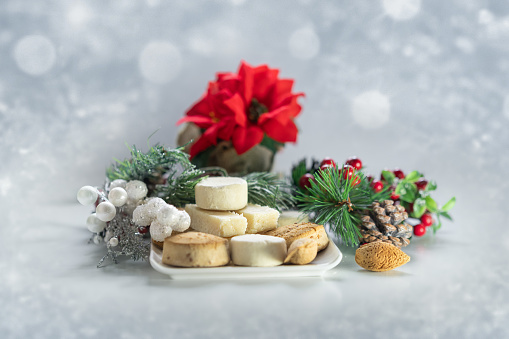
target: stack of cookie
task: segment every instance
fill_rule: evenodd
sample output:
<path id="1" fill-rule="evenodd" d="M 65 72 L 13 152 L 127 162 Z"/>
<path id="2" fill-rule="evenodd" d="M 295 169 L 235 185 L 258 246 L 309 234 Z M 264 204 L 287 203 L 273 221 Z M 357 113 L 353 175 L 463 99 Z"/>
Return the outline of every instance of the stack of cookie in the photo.
<path id="1" fill-rule="evenodd" d="M 318 252 L 326 247 L 329 242 L 323 226 L 306 223 L 283 226 L 276 229 L 278 225 L 279 212 L 269 207 L 248 204 L 247 182 L 241 178 L 225 177 L 213 177 L 205 179 L 195 186 L 196 204 L 189 204 L 184 207 L 191 219 L 190 228 L 194 231 L 175 235 L 167 238 L 164 242 L 162 260 L 164 264 L 182 267 L 210 267 L 226 265 L 231 261 L 234 265 L 249 266 L 276 266 L 285 263 L 306 264 L 312 261 Z"/>

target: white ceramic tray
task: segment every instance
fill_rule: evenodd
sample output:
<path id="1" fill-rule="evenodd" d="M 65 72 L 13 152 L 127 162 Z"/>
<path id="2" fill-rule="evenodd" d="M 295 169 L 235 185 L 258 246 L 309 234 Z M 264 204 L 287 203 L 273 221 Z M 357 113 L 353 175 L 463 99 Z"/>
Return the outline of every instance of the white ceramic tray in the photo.
<path id="1" fill-rule="evenodd" d="M 273 267 L 247 267 L 230 265 L 221 267 L 201 268 L 181 268 L 167 265 L 162 263 L 162 250 L 152 245 L 149 261 L 152 266 L 155 270 L 167 275 L 172 279 L 178 280 L 183 279 L 201 279 L 205 280 L 212 279 L 241 279 L 264 278 L 294 277 L 311 276 L 321 276 L 327 271 L 338 265 L 342 259 L 342 253 L 331 240 L 328 247 L 317 255 L 317 256 L 310 264 L 304 265 L 284 265 Z"/>

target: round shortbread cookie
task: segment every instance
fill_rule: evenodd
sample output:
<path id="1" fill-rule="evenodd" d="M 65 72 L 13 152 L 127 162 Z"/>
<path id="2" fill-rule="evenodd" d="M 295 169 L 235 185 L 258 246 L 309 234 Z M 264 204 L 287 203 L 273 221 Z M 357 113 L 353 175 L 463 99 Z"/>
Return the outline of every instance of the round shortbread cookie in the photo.
<path id="1" fill-rule="evenodd" d="M 228 241 L 226 239 L 209 234 L 198 232 L 186 232 L 169 237 L 165 239 L 163 249 L 162 262 L 167 265 L 183 267 L 210 267 L 223 266 L 229 263 L 230 259 L 228 251 Z"/>
<path id="2" fill-rule="evenodd" d="M 195 187 L 195 195 L 196 205 L 200 208 L 208 210 L 229 211 L 238 210 L 246 207 L 248 200 L 248 196 L 247 181 L 241 178 L 233 177 L 209 177 L 199 182 Z"/>

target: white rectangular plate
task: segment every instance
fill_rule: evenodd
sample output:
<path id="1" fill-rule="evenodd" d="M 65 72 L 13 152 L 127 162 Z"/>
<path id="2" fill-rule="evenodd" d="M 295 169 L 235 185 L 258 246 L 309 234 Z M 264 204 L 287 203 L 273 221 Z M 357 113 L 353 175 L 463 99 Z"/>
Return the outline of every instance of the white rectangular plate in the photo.
<path id="1" fill-rule="evenodd" d="M 330 241 L 328 247 L 319 253 L 315 259 L 309 264 L 305 265 L 284 265 L 273 267 L 249 267 L 229 265 L 220 267 L 198 268 L 183 268 L 171 266 L 162 263 L 162 250 L 152 245 L 150 256 L 150 263 L 155 270 L 167 275 L 172 279 L 240 279 L 263 278 L 288 277 L 315 276 L 320 276 L 340 263 L 342 259 L 342 253 L 334 243 Z"/>

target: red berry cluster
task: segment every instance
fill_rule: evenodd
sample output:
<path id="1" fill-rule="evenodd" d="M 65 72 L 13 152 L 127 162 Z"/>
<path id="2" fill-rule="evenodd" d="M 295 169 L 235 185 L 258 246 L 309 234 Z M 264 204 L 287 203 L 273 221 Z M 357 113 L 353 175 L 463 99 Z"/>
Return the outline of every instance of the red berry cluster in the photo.
<path id="1" fill-rule="evenodd" d="M 356 176 L 356 171 L 362 169 L 362 161 L 356 157 L 350 157 L 345 163 L 341 172 L 344 179 L 353 181 L 353 186 L 360 184 L 361 179 L 357 174 Z M 337 168 L 337 163 L 333 159 L 329 157 L 325 157 L 319 164 L 319 171 L 325 171 L 330 168 Z M 305 173 L 299 180 L 299 185 L 302 189 L 307 188 L 311 186 L 311 181 L 314 181 L 314 176 L 309 173 Z"/>

